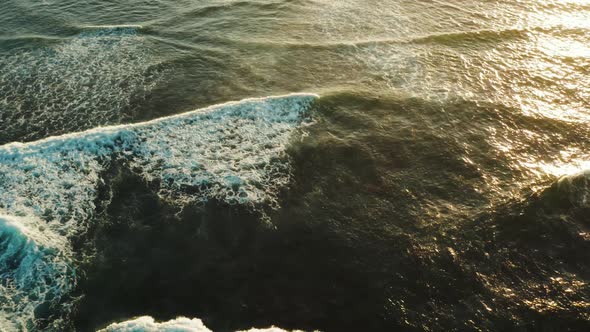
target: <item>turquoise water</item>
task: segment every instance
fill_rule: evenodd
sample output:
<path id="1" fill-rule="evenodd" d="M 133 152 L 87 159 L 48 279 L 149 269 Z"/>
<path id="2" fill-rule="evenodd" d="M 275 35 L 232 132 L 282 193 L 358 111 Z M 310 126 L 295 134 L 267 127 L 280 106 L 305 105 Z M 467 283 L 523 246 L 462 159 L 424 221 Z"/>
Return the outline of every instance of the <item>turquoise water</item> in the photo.
<path id="1" fill-rule="evenodd" d="M 133 328 L 148 331 L 171 329 L 230 331 L 275 325 L 281 328 L 330 331 L 583 330 L 590 328 L 590 175 L 590 1 L 392 1 L 265 0 L 253 1 L 56 1 L 3 0 L 0 21 L 0 331 L 94 331 L 109 326 L 113 332 Z"/>

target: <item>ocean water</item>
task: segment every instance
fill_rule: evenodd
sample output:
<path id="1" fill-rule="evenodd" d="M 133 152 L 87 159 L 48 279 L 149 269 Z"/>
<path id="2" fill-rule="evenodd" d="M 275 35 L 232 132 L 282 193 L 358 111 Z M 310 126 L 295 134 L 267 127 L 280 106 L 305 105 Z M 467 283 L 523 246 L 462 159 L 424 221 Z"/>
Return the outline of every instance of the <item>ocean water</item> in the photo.
<path id="1" fill-rule="evenodd" d="M 584 0 L 364 0 L 127 0 L 1 0 L 0 9 L 0 331 L 590 331 L 590 1 Z"/>

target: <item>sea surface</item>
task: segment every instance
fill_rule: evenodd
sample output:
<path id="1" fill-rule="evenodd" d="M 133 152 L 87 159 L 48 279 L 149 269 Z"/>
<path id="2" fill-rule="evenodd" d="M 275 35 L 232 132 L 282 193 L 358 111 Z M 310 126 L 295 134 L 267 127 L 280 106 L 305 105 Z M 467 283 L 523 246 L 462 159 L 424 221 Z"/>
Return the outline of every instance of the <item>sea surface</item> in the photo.
<path id="1" fill-rule="evenodd" d="M 276 326 L 286 330 L 355 331 L 590 331 L 590 0 L 567 0 L 0 0 L 0 331 L 233 331 Z"/>

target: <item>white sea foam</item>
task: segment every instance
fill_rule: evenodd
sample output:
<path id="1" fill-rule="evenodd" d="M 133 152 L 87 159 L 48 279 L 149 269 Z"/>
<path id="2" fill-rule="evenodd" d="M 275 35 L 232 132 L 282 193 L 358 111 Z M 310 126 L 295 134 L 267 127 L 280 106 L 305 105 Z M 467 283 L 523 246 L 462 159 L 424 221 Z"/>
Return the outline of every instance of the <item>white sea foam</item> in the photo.
<path id="1" fill-rule="evenodd" d="M 44 301 L 43 294 L 51 294 L 56 300 L 77 282 L 67 269 L 70 263 L 66 238 L 83 233 L 94 212 L 98 188 L 102 182 L 102 175 L 113 161 L 123 163 L 153 184 L 162 198 L 179 205 L 216 199 L 231 204 L 272 204 L 277 190 L 289 181 L 289 164 L 285 156 L 285 148 L 293 131 L 308 119 L 308 112 L 317 96 L 312 94 L 294 94 L 286 96 L 251 99 L 214 106 L 204 109 L 142 123 L 99 128 L 83 132 L 53 137 L 30 143 L 12 143 L 0 147 L 0 210 L 3 214 L 18 217 L 3 217 L 5 221 L 0 224 L 3 243 L 13 249 L 14 244 L 23 243 L 18 251 L 27 259 L 21 264 L 5 265 L 1 273 L 8 280 L 26 270 L 31 272 L 18 287 L 7 285 L 17 290 L 5 303 L 1 320 L 16 322 L 32 320 L 32 310 Z M 38 270 L 28 268 L 32 263 Z"/>
<path id="2" fill-rule="evenodd" d="M 124 161 L 149 181 L 156 180 L 160 183 L 160 193 L 163 198 L 172 198 L 181 203 L 207 200 L 214 198 L 230 203 L 259 203 L 271 201 L 274 191 L 289 180 L 289 165 L 282 158 L 290 135 L 305 119 L 305 114 L 317 96 L 310 94 L 294 94 L 288 96 L 253 99 L 230 103 L 139 124 L 108 127 L 50 138 L 30 143 L 11 143 L 0 148 L 0 207 L 12 214 L 37 215 L 63 222 L 86 220 L 91 216 L 100 174 L 112 160 Z M 184 192 L 189 186 L 192 193 Z M 74 225 L 67 225 L 69 231 Z"/>
<path id="3" fill-rule="evenodd" d="M 206 327 L 200 319 L 192 319 L 181 317 L 166 322 L 158 323 L 151 317 L 147 316 L 143 316 L 138 318 L 118 323 L 114 323 L 98 332 L 211 332 L 211 330 Z"/>
<path id="4" fill-rule="evenodd" d="M 144 316 L 126 321 L 112 324 L 97 332 L 211 332 L 211 330 L 205 326 L 201 320 L 194 318 L 192 319 L 181 317 L 165 322 L 159 323 L 149 316 Z M 259 329 L 255 328 L 247 330 L 237 331 L 240 332 L 288 332 L 288 331 L 274 326 L 267 328 Z M 291 332 L 299 332 L 295 330 Z"/>
<path id="5" fill-rule="evenodd" d="M 150 73 L 153 63 L 145 37 L 138 33 L 138 27 L 131 26 L 121 27 L 104 27 L 86 28 L 84 32 L 60 43 L 55 43 L 46 47 L 0 56 L 0 128 L 3 134 L 3 139 L 20 140 L 26 141 L 60 133 L 120 122 L 130 106 L 133 98 L 141 98 L 154 87 L 163 75 L 157 75 L 157 70 Z"/>
<path id="6" fill-rule="evenodd" d="M 34 328 L 35 310 L 44 303 L 52 303 L 71 290 L 75 285 L 75 278 L 74 271 L 68 263 L 72 254 L 66 239 L 50 231 L 43 230 L 39 222 L 31 218 L 23 218 L 0 215 L 0 330 L 25 331 Z"/>

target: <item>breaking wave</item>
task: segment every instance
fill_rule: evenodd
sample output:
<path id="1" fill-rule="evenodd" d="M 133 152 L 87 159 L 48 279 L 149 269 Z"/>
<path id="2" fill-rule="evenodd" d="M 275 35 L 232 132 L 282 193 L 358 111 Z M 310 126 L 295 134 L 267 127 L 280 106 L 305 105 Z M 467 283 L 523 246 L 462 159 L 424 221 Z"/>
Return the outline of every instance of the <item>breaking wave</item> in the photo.
<path id="1" fill-rule="evenodd" d="M 52 232 L 45 231 L 39 222 L 31 218 L 12 217 L 0 215 L 0 328 L 14 331 L 25 331 L 35 328 L 34 318 L 44 316 L 43 309 L 55 302 L 63 295 L 69 292 L 75 285 L 75 276 L 74 271 L 68 263 L 71 257 L 71 251 L 65 238 Z"/>
<path id="2" fill-rule="evenodd" d="M 290 177 L 289 164 L 285 154 L 285 148 L 294 130 L 310 119 L 309 112 L 317 96 L 312 94 L 295 94 L 286 96 L 251 99 L 214 106 L 208 108 L 138 124 L 107 127 L 45 139 L 29 143 L 12 143 L 0 147 L 0 211 L 7 216 L 0 219 L 1 245 L 9 248 L 0 260 L 0 272 L 5 280 L 16 280 L 16 285 L 1 285 L 12 291 L 3 291 L 9 298 L 2 300 L 2 319 L 23 326 L 34 320 L 34 312 L 45 301 L 55 303 L 76 284 L 75 274 L 69 270 L 70 258 L 67 239 L 83 233 L 92 219 L 99 188 L 103 181 L 102 177 L 111 163 L 123 163 L 151 184 L 162 198 L 179 205 L 204 202 L 214 199 L 230 204 L 243 204 L 254 206 L 261 204 L 272 204 L 277 190 L 288 182 Z"/>
<path id="3" fill-rule="evenodd" d="M 183 317 L 181 317 L 165 322 L 159 323 L 149 316 L 143 316 L 138 318 L 122 322 L 112 324 L 97 332 L 211 332 L 211 330 L 205 326 L 201 320 L 196 318 L 191 319 Z M 288 332 L 288 331 L 274 326 L 269 328 L 259 329 L 255 328 L 237 332 Z M 295 332 L 299 331 L 291 331 Z"/>

